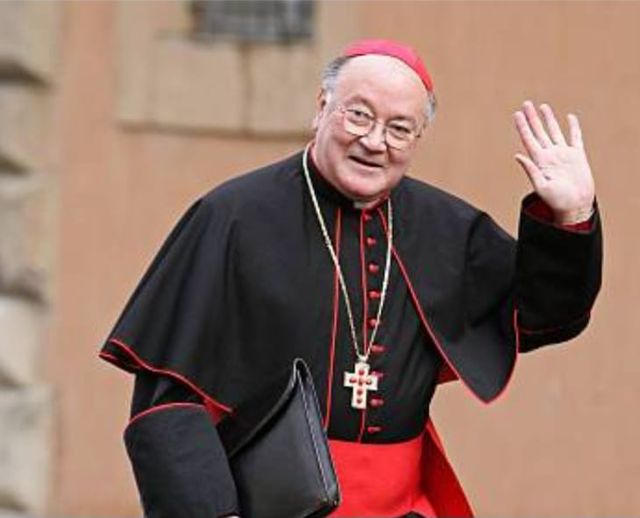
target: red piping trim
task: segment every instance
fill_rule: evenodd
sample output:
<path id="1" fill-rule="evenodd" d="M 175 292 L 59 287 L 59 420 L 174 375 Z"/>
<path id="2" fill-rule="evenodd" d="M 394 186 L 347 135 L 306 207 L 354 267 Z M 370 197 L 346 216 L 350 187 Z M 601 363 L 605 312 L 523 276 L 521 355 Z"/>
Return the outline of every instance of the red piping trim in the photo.
<path id="1" fill-rule="evenodd" d="M 366 348 L 368 344 L 368 332 L 367 328 L 368 312 L 367 284 L 367 280 L 365 262 L 364 230 L 364 216 L 362 211 L 360 219 L 360 249 L 361 271 L 361 282 L 363 306 L 362 330 L 363 334 L 363 346 Z"/>
<path id="2" fill-rule="evenodd" d="M 127 427 L 131 426 L 135 422 L 144 417 L 155 412 L 167 410 L 176 408 L 193 407 L 197 407 L 201 409 L 206 412 L 204 405 L 188 402 L 174 402 L 172 403 L 168 403 L 155 406 L 140 412 L 130 419 L 129 424 L 128 422 Z"/>
<path id="3" fill-rule="evenodd" d="M 137 371 L 141 370 L 141 367 L 135 363 L 131 363 L 120 358 L 110 353 L 105 351 L 101 351 L 98 356 L 102 359 L 111 363 L 121 368 L 124 368 L 128 370 Z"/>
<path id="4" fill-rule="evenodd" d="M 362 317 L 362 325 L 363 347 L 365 351 L 368 346 L 368 327 L 367 329 L 368 318 L 367 280 L 365 258 L 364 231 L 364 211 L 361 211 L 360 216 L 360 229 L 359 241 L 360 251 L 361 273 L 361 281 L 363 308 Z M 365 428 L 367 408 L 361 410 L 361 416 L 360 429 L 357 442 L 362 442 Z"/>
<path id="5" fill-rule="evenodd" d="M 187 386 L 203 398 L 208 403 L 210 408 L 214 407 L 223 412 L 228 413 L 233 413 L 232 408 L 217 401 L 192 382 L 183 376 L 170 370 L 157 368 L 149 364 L 140 358 L 132 349 L 132 348 L 117 338 L 111 338 L 107 341 L 122 349 L 138 366 L 156 374 L 165 375 L 177 380 Z"/>
<path id="6" fill-rule="evenodd" d="M 484 404 L 490 403 L 498 399 L 504 392 L 512 377 L 520 348 L 519 341 L 519 334 L 517 324 L 517 310 L 514 309 L 513 323 L 516 340 L 516 353 L 511 371 L 508 376 L 507 381 L 500 392 L 490 400 L 486 401 L 482 400 L 471 388 L 460 374 L 446 354 L 441 344 L 432 329 L 425 315 L 410 279 L 403 263 L 394 245 L 392 249 L 392 253 L 399 267 L 406 284 L 419 317 L 425 329 L 431 338 L 438 351 L 449 367 L 461 381 L 465 387 L 471 394 L 475 398 Z M 386 232 L 386 223 L 380 209 L 378 207 L 378 213 Z"/>
<path id="7" fill-rule="evenodd" d="M 443 363 L 439 371 L 437 380 L 437 384 L 442 384 L 458 380 L 459 379 L 453 371 L 451 371 L 447 363 Z"/>
<path id="8" fill-rule="evenodd" d="M 99 353 L 100 357 L 105 360 L 113 363 L 117 363 L 119 361 L 117 357 L 114 355 L 108 352 L 103 351 Z"/>
<path id="9" fill-rule="evenodd" d="M 333 317 L 329 361 L 329 370 L 327 382 L 327 390 L 326 409 L 324 421 L 324 427 L 327 431 L 330 421 L 332 397 L 333 378 L 334 374 L 335 351 L 337 338 L 339 314 L 339 296 L 340 298 L 338 271 L 334 264 L 334 286 L 333 309 Z M 341 219 L 341 208 L 337 207 L 336 215 L 335 246 L 337 256 L 340 257 L 341 237 L 342 230 Z"/>
<path id="10" fill-rule="evenodd" d="M 538 329 L 532 329 L 524 328 L 518 325 L 518 329 L 524 334 L 530 335 L 550 333 L 564 329 L 578 323 L 584 319 L 589 317 L 591 312 L 591 308 L 588 310 L 579 317 L 571 320 L 564 324 L 556 326 L 546 328 Z"/>

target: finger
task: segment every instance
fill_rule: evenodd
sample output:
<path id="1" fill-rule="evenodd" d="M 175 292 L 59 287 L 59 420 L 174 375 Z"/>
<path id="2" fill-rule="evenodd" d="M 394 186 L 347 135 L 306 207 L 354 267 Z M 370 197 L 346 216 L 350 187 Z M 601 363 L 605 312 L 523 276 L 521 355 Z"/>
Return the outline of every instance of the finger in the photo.
<path id="1" fill-rule="evenodd" d="M 539 191 L 542 187 L 546 181 L 543 174 L 533 161 L 528 157 L 519 153 L 515 155 L 515 158 L 522 167 L 524 171 L 527 175 L 535 191 Z"/>
<path id="2" fill-rule="evenodd" d="M 550 137 L 555 144 L 566 145 L 566 142 L 561 128 L 551 108 L 548 104 L 541 104 L 540 109 L 544 121 L 548 129 Z"/>
<path id="3" fill-rule="evenodd" d="M 570 133 L 570 140 L 571 146 L 577 147 L 582 149 L 584 146 L 581 128 L 577 116 L 573 114 L 569 114 L 568 118 Z"/>
<path id="4" fill-rule="evenodd" d="M 543 148 L 533 134 L 525 115 L 522 111 L 516 111 L 514 114 L 514 121 L 521 140 L 526 150 L 531 157 L 535 158 L 539 153 L 543 151 Z"/>
<path id="5" fill-rule="evenodd" d="M 535 137 L 543 148 L 551 147 L 552 143 L 544 127 L 535 107 L 531 101 L 525 101 L 523 104 L 523 110 L 529 124 Z"/>

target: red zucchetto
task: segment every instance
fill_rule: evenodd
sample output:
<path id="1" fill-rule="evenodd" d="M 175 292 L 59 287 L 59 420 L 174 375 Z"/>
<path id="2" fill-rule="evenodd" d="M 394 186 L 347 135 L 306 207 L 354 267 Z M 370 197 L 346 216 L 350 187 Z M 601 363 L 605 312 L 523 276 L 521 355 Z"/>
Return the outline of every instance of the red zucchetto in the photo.
<path id="1" fill-rule="evenodd" d="M 399 59 L 412 69 L 420 78 L 428 91 L 433 92 L 433 83 L 429 74 L 421 58 L 414 49 L 406 45 L 393 40 L 375 39 L 366 39 L 357 41 L 349 45 L 344 51 L 342 55 L 345 57 L 352 57 L 368 55 L 383 55 L 393 57 Z"/>

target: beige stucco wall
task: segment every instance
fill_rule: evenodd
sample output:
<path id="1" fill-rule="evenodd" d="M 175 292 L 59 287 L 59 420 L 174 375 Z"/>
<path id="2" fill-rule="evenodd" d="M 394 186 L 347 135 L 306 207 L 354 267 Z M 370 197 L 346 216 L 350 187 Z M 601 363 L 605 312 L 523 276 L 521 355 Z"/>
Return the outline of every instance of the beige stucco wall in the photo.
<path id="1" fill-rule="evenodd" d="M 490 408 L 478 404 L 459 386 L 444 386 L 435 397 L 434 416 L 479 515 L 640 515 L 640 449 L 634 439 L 639 433 L 640 357 L 634 339 L 640 331 L 634 308 L 640 289 L 632 273 L 640 254 L 632 219 L 640 210 L 637 163 L 640 62 L 633 54 L 640 45 L 640 3 L 381 2 L 337 4 L 352 14 L 354 34 L 405 39 L 421 51 L 433 74 L 440 103 L 438 118 L 418 154 L 412 173 L 451 190 L 490 210 L 507 229 L 515 230 L 518 201 L 528 186 L 512 157 L 518 146 L 510 115 L 524 98 L 550 102 L 560 111 L 576 110 L 580 114 L 597 183 L 606 231 L 605 283 L 588 332 L 567 346 L 522 357 L 511 390 Z M 59 199 L 53 321 L 47 351 L 47 378 L 56 390 L 56 447 L 50 513 L 74 516 L 135 516 L 138 512 L 134 484 L 121 442 L 131 385 L 129 377 L 96 360 L 97 350 L 136 282 L 173 223 L 194 197 L 229 177 L 300 148 L 303 136 L 242 136 L 235 133 L 124 125 L 120 117 L 122 88 L 118 78 L 117 3 L 64 2 L 64 30 L 56 91 L 53 142 Z"/>

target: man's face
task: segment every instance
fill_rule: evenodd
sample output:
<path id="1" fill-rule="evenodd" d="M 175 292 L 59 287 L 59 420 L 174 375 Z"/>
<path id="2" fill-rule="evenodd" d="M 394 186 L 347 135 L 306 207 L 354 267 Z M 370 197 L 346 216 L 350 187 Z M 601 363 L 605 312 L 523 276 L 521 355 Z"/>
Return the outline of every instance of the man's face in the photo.
<path id="1" fill-rule="evenodd" d="M 315 136 L 312 151 L 314 161 L 325 178 L 338 190 L 349 198 L 365 203 L 373 203 L 386 195 L 401 179 L 408 169 L 415 152 L 417 139 L 404 149 L 394 149 L 385 143 L 384 124 L 397 124 L 421 132 L 425 119 L 424 113 L 428 97 L 425 87 L 415 72 L 399 60 L 388 56 L 368 55 L 351 59 L 341 69 L 333 93 L 320 92 L 316 115 L 314 120 Z M 379 120 L 370 133 L 360 137 L 349 133 L 344 126 L 344 109 L 362 110 Z"/>

